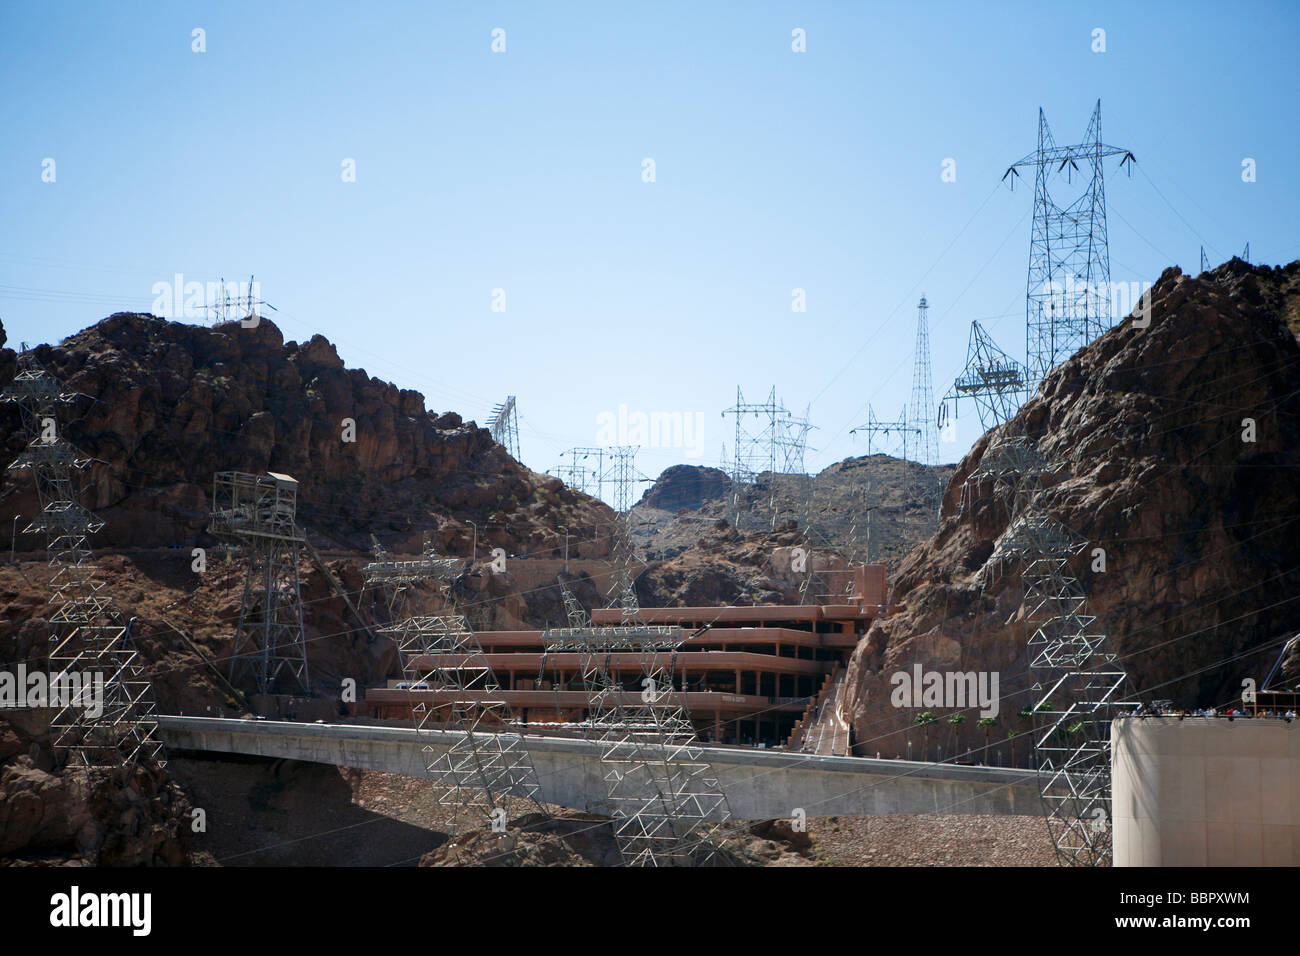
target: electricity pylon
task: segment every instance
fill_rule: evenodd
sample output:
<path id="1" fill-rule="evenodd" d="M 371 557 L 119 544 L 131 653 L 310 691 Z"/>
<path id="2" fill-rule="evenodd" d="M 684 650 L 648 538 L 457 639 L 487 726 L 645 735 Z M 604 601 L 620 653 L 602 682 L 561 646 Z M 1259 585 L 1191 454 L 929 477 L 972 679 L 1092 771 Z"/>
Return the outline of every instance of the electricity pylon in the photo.
<path id="1" fill-rule="evenodd" d="M 901 437 L 902 447 L 902 458 L 907 459 L 909 447 L 914 447 L 920 440 L 920 429 L 909 422 L 907 407 L 901 411 L 898 421 L 883 421 L 875 417 L 872 407 L 868 405 L 868 422 L 851 430 L 850 436 L 863 431 L 866 435 L 868 456 L 873 453 L 873 442 L 877 435 L 895 435 Z M 910 437 L 912 445 L 908 446 Z"/>
<path id="2" fill-rule="evenodd" d="M 919 300 L 918 309 L 913 383 L 910 402 L 907 411 L 907 419 L 910 429 L 916 433 L 917 440 L 914 460 L 923 465 L 933 465 L 938 463 L 938 438 L 930 355 L 927 300 L 924 296 Z"/>
<path id="3" fill-rule="evenodd" d="M 1009 519 L 978 579 L 985 588 L 1003 564 L 1017 562 L 1021 565 L 1027 620 L 1034 629 L 1027 643 L 1031 668 L 1042 677 L 1035 684 L 1034 724 L 1040 788 L 1047 824 L 1060 860 L 1072 866 L 1109 866 L 1112 859 L 1112 811 L 1110 723 L 1122 701 L 1127 676 L 1089 610 L 1082 586 L 1069 563 L 1088 543 L 1044 510 L 1038 499 L 1042 476 L 1049 471 L 1031 438 L 1021 435 L 1004 436 L 990 446 L 966 482 L 970 489 L 990 479 Z"/>
<path id="4" fill-rule="evenodd" d="M 614 819 L 615 839 L 625 866 L 700 866 L 723 862 L 717 839 L 731 812 L 714 771 L 697 742 L 684 691 L 673 686 L 679 650 L 689 637 L 680 627 L 646 625 L 627 620 L 621 625 L 594 627 L 561 581 L 570 626 L 546 630 L 539 683 L 545 678 L 548 655 L 577 653 L 577 672 L 588 697 L 584 725 L 588 738 L 598 742 L 607 797 Z M 626 690 L 627 679 L 614 657 L 632 657 L 637 664 L 633 691 Z"/>
<path id="5" fill-rule="evenodd" d="M 215 474 L 210 533 L 235 546 L 248 561 L 238 624 L 232 647 L 229 681 L 236 686 L 246 676 L 251 678 L 259 693 L 311 693 L 304 637 L 299 565 L 306 534 L 296 523 L 297 481 L 286 474 L 223 472 Z"/>
<path id="6" fill-rule="evenodd" d="M 132 767 L 141 760 L 165 767 L 166 755 L 157 731 L 151 684 L 132 644 L 133 618 L 128 621 L 107 595 L 89 546 L 89 537 L 103 528 L 105 522 L 80 503 L 76 477 L 92 460 L 64 439 L 59 412 L 71 406 L 78 396 L 64 391 L 59 380 L 41 368 L 32 352 L 25 350 L 19 355 L 17 375 L 0 395 L 0 402 L 18 405 L 29 443 L 8 467 L 32 471 L 40 510 L 23 532 L 44 534 L 50 574 L 49 688 L 63 699 L 49 701 L 56 709 L 50 725 L 54 748 L 85 767 Z M 102 680 L 102 700 L 95 699 L 99 691 L 95 684 Z"/>
<path id="7" fill-rule="evenodd" d="M 511 457 L 518 460 L 520 455 L 518 422 L 515 396 L 507 396 L 507 401 L 495 405 L 488 421 L 488 427 L 493 438 L 507 450 Z"/>
<path id="8" fill-rule="evenodd" d="M 597 447 L 575 447 L 564 452 L 561 457 L 568 461 L 557 467 L 555 474 L 570 488 L 600 499 L 603 488 L 602 479 L 604 472 L 604 449 Z"/>
<path id="9" fill-rule="evenodd" d="M 543 819 L 551 818 L 540 802 L 540 783 L 530 755 L 523 745 L 523 730 L 515 719 L 484 652 L 465 618 L 457 614 L 412 617 L 379 630 L 395 640 L 413 700 L 412 711 L 418 731 L 445 730 L 453 736 L 449 744 L 435 745 L 432 741 L 424 746 L 427 774 L 433 779 L 435 801 L 453 810 L 452 834 L 460 833 L 460 812 L 468 810 L 473 826 L 486 826 L 504 839 L 482 845 L 484 853 L 497 854 L 512 848 L 506 824 L 522 814 L 540 814 Z"/>
<path id="10" fill-rule="evenodd" d="M 978 321 L 972 321 L 965 368 L 946 394 L 940 407 L 940 427 L 946 426 L 949 421 L 949 406 L 953 418 L 957 417 L 959 402 L 964 397 L 974 401 L 981 427 L 985 432 L 1011 419 L 1028 396 L 1028 372 L 1025 366 L 999 349 Z"/>
<path id="11" fill-rule="evenodd" d="M 473 826 L 487 826 L 499 839 L 454 847 L 459 863 L 483 863 L 514 848 L 518 833 L 510 834 L 507 823 L 523 814 L 535 814 L 523 829 L 533 829 L 551 817 L 540 802 L 540 782 L 530 756 L 523 744 L 523 732 L 470 625 L 461 614 L 409 616 L 378 630 L 394 641 L 411 698 L 412 715 L 417 732 L 440 730 L 451 734 L 452 741 L 424 744 L 426 772 L 434 781 L 434 801 L 451 809 L 453 838 L 461 833 L 461 813 L 468 811 Z M 375 559 L 362 570 L 367 586 L 393 585 L 389 617 L 405 606 L 408 585 L 427 580 L 435 581 L 446 600 L 465 562 L 439 556 L 427 543 L 422 558 L 412 561 L 396 561 L 375 540 Z"/>
<path id="12" fill-rule="evenodd" d="M 1135 158 L 1129 150 L 1104 144 L 1101 137 L 1100 103 L 1098 99 L 1082 144 L 1058 147 L 1040 107 L 1037 149 L 1009 167 L 1002 180 L 1020 178 L 1020 169 L 1035 170 L 1035 194 L 1027 288 L 1026 359 L 1030 388 L 1036 388 L 1050 370 L 1113 325 L 1103 169 L 1104 158 L 1121 155 L 1120 165 L 1130 171 Z M 1062 175 L 1070 186 L 1075 173 L 1085 177 L 1086 185 L 1079 196 L 1062 207 L 1053 199 L 1051 189 L 1059 186 Z"/>

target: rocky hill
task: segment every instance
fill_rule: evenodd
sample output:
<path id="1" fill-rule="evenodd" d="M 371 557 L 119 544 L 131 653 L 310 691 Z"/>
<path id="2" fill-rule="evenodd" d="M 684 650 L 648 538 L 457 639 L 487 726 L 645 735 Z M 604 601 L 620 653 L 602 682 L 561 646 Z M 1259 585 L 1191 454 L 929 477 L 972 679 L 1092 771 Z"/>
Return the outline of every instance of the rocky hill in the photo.
<path id="1" fill-rule="evenodd" d="M 927 466 L 881 454 L 845 459 L 811 476 L 761 474 L 756 483 L 735 494 L 725 473 L 716 468 L 682 465 L 665 470 L 632 510 L 632 529 L 637 546 L 652 558 L 672 558 L 692 546 L 721 519 L 746 531 L 772 530 L 792 521 L 808 532 L 808 543 L 860 560 L 869 560 L 893 566 L 937 528 L 940 493 L 953 471 L 953 465 Z"/>
<path id="2" fill-rule="evenodd" d="M 1094 572 L 1087 554 L 1077 568 L 1097 616 L 1140 692 L 1186 703 L 1222 703 L 1239 694 L 1241 677 L 1263 677 L 1284 639 L 1300 630 L 1300 343 L 1300 263 L 1271 270 L 1234 261 L 1195 279 L 1169 269 L 1154 288 L 1149 328 L 1126 321 L 1055 370 L 1013 421 L 984 437 L 958 465 L 932 469 L 880 455 L 845 460 L 804 481 L 764 475 L 742 504 L 762 525 L 734 527 L 722 472 L 685 466 L 667 471 L 634 510 L 634 531 L 650 556 L 636 585 L 642 604 L 796 603 L 809 598 L 789 566 L 792 548 L 811 544 L 813 570 L 835 570 L 847 555 L 865 555 L 865 507 L 871 511 L 871 558 L 888 562 L 899 613 L 874 625 L 853 656 L 842 698 L 860 753 L 904 754 L 913 714 L 890 705 L 891 674 L 904 669 L 999 671 L 1002 710 L 994 728 L 942 726 L 966 747 L 1026 729 L 1015 715 L 1031 698 L 1019 569 L 981 575 L 1008 517 L 989 487 L 964 484 L 999 433 L 1030 434 L 1053 467 L 1040 499 L 1046 510 L 1107 553 L 1106 571 Z M 543 626 L 564 621 L 556 577 L 568 528 L 580 601 L 604 604 L 599 568 L 609 553 L 610 509 L 514 462 L 487 432 L 453 413 L 428 413 L 421 396 L 346 368 L 328 341 L 284 342 L 275 326 L 205 328 L 119 313 L 36 356 L 84 398 L 68 421 L 66 436 L 93 456 L 86 503 L 109 521 L 93 541 L 109 594 L 136 623 L 134 635 L 162 711 L 237 714 L 242 706 L 221 677 L 239 604 L 243 566 L 216 553 L 204 575 L 190 571 L 189 547 L 205 543 L 212 473 L 221 470 L 284 471 L 300 480 L 300 518 L 368 625 L 388 620 L 383 595 L 362 593 L 360 570 L 373 531 L 395 552 L 416 552 L 426 532 L 442 552 L 469 559 L 477 523 L 479 558 L 455 585 L 460 608 L 477 627 Z M 129 781 L 77 774 L 55 765 L 38 721 L 0 719 L 0 855 L 73 857 L 104 862 L 174 862 L 182 857 L 184 796 L 164 774 Z M 372 639 L 318 568 L 303 562 L 304 619 L 311 671 L 325 716 L 342 676 L 368 686 L 396 673 L 392 642 Z M 20 537 L 18 562 L 0 567 L 0 661 L 42 661 L 48 652 L 49 593 L 44 555 Z M 28 477 L 4 470 L 0 485 L 0 541 L 35 502 Z M 0 406 L 0 466 L 24 445 L 14 410 Z M 532 559 L 494 575 L 482 564 L 491 546 Z M 409 611 L 436 614 L 444 600 L 429 587 L 416 587 Z M 0 348 L 0 387 L 14 374 L 14 353 Z M 1285 666 L 1287 680 L 1300 680 L 1300 641 Z M 354 419 L 356 442 L 343 441 L 344 419 Z M 1244 419 L 1254 421 L 1254 441 L 1242 441 Z"/>
<path id="3" fill-rule="evenodd" d="M 66 437 L 96 460 L 90 471 L 88 505 L 108 522 L 95 547 L 189 547 L 202 542 L 214 473 L 225 470 L 288 473 L 299 480 L 299 520 L 321 540 L 365 551 L 372 532 L 394 551 L 417 552 L 426 531 L 445 553 L 469 555 L 476 521 L 479 545 L 517 551 L 553 545 L 556 526 L 591 530 L 612 518 L 608 507 L 518 463 L 483 429 L 453 413 L 427 412 L 423 396 L 346 367 L 332 344 L 318 334 L 305 343 L 285 342 L 277 326 L 265 318 L 253 329 L 231 321 L 211 328 L 120 312 L 58 344 L 37 347 L 37 361 L 86 399 L 69 416 Z M 0 489 L 0 523 L 8 535 L 13 514 L 31 514 L 36 502 L 28 478 L 8 472 Z M 26 443 L 12 405 L 0 409 L 5 466 Z M 0 365 L 0 388 L 12 377 L 12 355 Z M 595 554 L 601 540 L 593 532 L 584 546 Z"/>
<path id="4" fill-rule="evenodd" d="M 318 335 L 303 344 L 287 342 L 267 319 L 251 330 L 233 322 L 210 329 L 121 312 L 56 345 L 38 346 L 37 361 L 81 397 L 62 426 L 68 439 L 95 459 L 85 471 L 84 503 L 107 521 L 91 540 L 106 590 L 128 619 L 161 713 L 239 714 L 244 706 L 222 677 L 238 612 L 244 568 L 214 549 L 204 574 L 191 571 L 190 547 L 215 543 L 207 533 L 213 473 L 224 470 L 288 472 L 300 481 L 298 516 L 312 542 L 332 552 L 332 573 L 351 594 L 368 626 L 387 623 L 384 596 L 363 592 L 360 571 L 373 532 L 396 553 L 418 553 L 426 533 L 439 551 L 468 559 L 457 589 L 464 610 L 478 626 L 520 626 L 523 620 L 563 620 L 557 587 L 523 593 L 510 574 L 485 573 L 482 562 L 494 547 L 512 554 L 557 549 L 564 539 L 558 527 L 572 528 L 574 556 L 590 559 L 608 554 L 609 507 L 521 466 L 483 429 L 454 413 L 429 413 L 422 396 L 345 367 L 332 345 Z M 0 714 L 0 856 L 73 858 L 102 863 L 175 863 L 182 859 L 184 797 L 165 774 L 141 768 L 130 778 L 57 766 L 40 711 Z M 397 672 L 395 646 L 363 628 L 319 568 L 303 561 L 304 628 L 313 687 L 322 697 L 314 716 L 330 715 L 341 677 L 353 677 L 363 688 Z M 16 563 L 0 567 L 0 660 L 38 667 L 47 659 L 51 594 L 42 542 L 19 534 Z M 23 469 L 0 471 L 0 519 L 6 546 L 38 508 L 31 475 Z M 8 465 L 27 443 L 14 405 L 0 405 L 0 466 Z M 429 587 L 415 587 L 410 612 L 438 612 L 445 601 Z M 0 388 L 16 374 L 15 352 L 0 348 Z M 480 564 L 470 566 L 475 523 Z M 580 591 L 589 602 L 599 598 L 589 585 Z"/>
<path id="5" fill-rule="evenodd" d="M 983 437 L 960 463 L 946 488 L 938 531 L 903 560 L 894 579 L 900 613 L 873 626 L 852 657 L 844 700 L 860 752 L 902 753 L 914 714 L 890 705 L 891 675 L 919 664 L 926 670 L 996 671 L 1001 674 L 1002 711 L 992 741 L 1025 728 L 1015 714 L 1030 702 L 1034 673 L 1027 670 L 1025 609 L 1018 567 L 997 576 L 984 569 L 1008 515 L 987 481 L 962 488 L 993 440 L 1006 433 L 1032 436 L 1052 469 L 1038 502 L 1090 544 L 1076 567 L 1099 625 L 1108 633 L 1136 692 L 1186 705 L 1224 704 L 1239 697 L 1244 676 L 1262 680 L 1286 639 L 1300 628 L 1300 262 L 1275 270 L 1234 260 L 1195 279 L 1171 267 L 1152 289 L 1149 328 L 1136 327 L 1131 317 L 1054 370 L 1013 420 Z M 958 733 L 963 746 L 983 745 L 983 731 L 970 716 Z M 1097 547 L 1105 549 L 1105 571 L 1093 571 Z"/>

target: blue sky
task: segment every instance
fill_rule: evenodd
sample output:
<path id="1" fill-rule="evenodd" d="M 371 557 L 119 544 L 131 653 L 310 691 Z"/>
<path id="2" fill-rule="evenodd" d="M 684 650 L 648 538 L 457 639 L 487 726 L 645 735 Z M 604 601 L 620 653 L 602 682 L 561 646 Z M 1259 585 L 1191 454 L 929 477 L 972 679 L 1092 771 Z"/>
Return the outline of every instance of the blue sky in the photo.
<path id="1" fill-rule="evenodd" d="M 1100 97 L 1105 140 L 1137 154 L 1132 177 L 1107 164 L 1112 280 L 1152 282 L 1171 263 L 1196 272 L 1203 241 L 1214 265 L 1250 244 L 1253 261 L 1277 264 L 1300 257 L 1295 65 L 1300 9 L 1295 3 L 885 4 L 852 3 L 32 4 L 0 2 L 0 223 L 0 314 L 11 341 L 56 341 L 119 309 L 150 310 L 158 281 L 256 277 L 287 338 L 327 335 L 347 363 L 425 394 L 429 408 L 480 420 L 509 393 L 519 399 L 523 461 L 538 472 L 554 468 L 566 447 L 598 444 L 601 414 L 679 412 L 704 426 L 685 448 L 642 448 L 636 463 L 648 476 L 682 460 L 715 465 L 732 426 L 719 415 L 741 386 L 750 400 L 775 388 L 792 410 L 811 405 L 810 469 L 866 450 L 849 432 L 867 413 L 893 419 L 910 394 L 917 298 L 929 298 L 936 396 L 963 366 L 970 320 L 980 318 L 1006 351 L 1024 357 L 1024 301 L 1032 189 L 999 186 L 1006 166 L 1033 150 L 1040 105 L 1060 144 L 1078 142 Z M 972 412 L 941 456 L 955 461 L 979 433 Z M 792 289 L 805 289 L 807 312 L 791 312 Z M 1255 159 L 1257 181 L 1242 182 L 1243 158 Z M 793 29 L 806 31 L 806 53 L 791 51 Z M 192 52 L 193 29 L 205 30 L 206 53 Z M 505 30 L 505 53 L 491 51 L 493 29 Z M 1094 28 L 1105 29 L 1106 52 L 1092 52 Z M 505 289 L 505 312 L 492 311 L 493 289 Z M 55 182 L 42 182 L 44 159 L 55 159 Z M 356 182 L 343 182 L 343 160 L 355 160 Z M 946 158 L 955 160 L 956 182 L 940 178 Z M 642 181 L 644 159 L 655 161 L 655 182 Z"/>

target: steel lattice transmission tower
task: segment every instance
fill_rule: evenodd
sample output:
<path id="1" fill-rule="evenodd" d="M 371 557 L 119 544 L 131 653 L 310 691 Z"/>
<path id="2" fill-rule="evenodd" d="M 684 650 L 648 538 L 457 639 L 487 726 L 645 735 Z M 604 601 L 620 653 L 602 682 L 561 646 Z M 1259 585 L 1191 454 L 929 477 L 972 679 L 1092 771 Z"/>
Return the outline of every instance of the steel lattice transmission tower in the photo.
<path id="1" fill-rule="evenodd" d="M 594 627 L 565 587 L 565 604 L 571 626 L 545 631 L 539 683 L 545 679 L 548 656 L 577 653 L 579 678 L 589 697 L 584 725 L 588 738 L 600 742 L 600 758 L 618 847 L 625 866 L 699 866 L 723 862 L 716 839 L 730 816 L 730 808 L 714 772 L 697 741 L 684 694 L 673 687 L 678 652 L 689 636 L 679 627 L 636 624 Z M 628 691 L 623 673 L 616 680 L 614 656 L 633 656 L 637 663 L 634 689 Z"/>
<path id="2" fill-rule="evenodd" d="M 635 467 L 635 457 L 640 446 L 611 446 L 603 449 L 604 470 L 600 478 L 601 487 L 612 486 L 613 492 L 612 506 L 617 513 L 626 514 L 632 506 L 636 483 L 645 480 Z"/>
<path id="3" fill-rule="evenodd" d="M 1028 396 L 1028 371 L 1025 366 L 999 349 L 978 321 L 972 321 L 965 367 L 945 396 L 940 407 L 940 427 L 947 424 L 950 404 L 955 418 L 961 398 L 974 400 L 981 428 L 987 431 L 1010 420 Z"/>
<path id="4" fill-rule="evenodd" d="M 568 460 L 558 466 L 555 473 L 567 487 L 598 498 L 602 497 L 605 449 L 597 447 L 575 447 L 564 452 L 560 458 Z"/>
<path id="5" fill-rule="evenodd" d="M 260 475 L 238 472 L 222 472 L 215 475 L 210 530 L 214 536 L 235 546 L 248 562 L 237 629 L 232 648 L 229 680 L 233 686 L 249 675 L 259 693 L 310 692 L 303 625 L 299 562 L 306 534 L 295 522 L 298 482 L 288 475 L 273 473 Z"/>
<path id="6" fill-rule="evenodd" d="M 808 434 L 817 427 L 810 424 L 810 406 L 806 406 L 803 414 L 800 418 L 790 414 L 784 422 L 784 434 L 781 436 L 779 446 L 782 452 L 781 472 L 786 475 L 805 476 L 806 472 L 805 460 Z"/>
<path id="7" fill-rule="evenodd" d="M 451 733 L 451 741 L 424 745 L 426 772 L 433 779 L 435 802 L 453 809 L 452 832 L 459 832 L 459 812 L 469 810 L 477 825 L 486 825 L 504 838 L 480 853 L 458 849 L 463 861 L 509 850 L 513 843 L 506 835 L 506 822 L 524 812 L 551 818 L 539 802 L 540 783 L 509 705 L 501 696 L 499 684 L 466 618 L 457 614 L 406 617 L 378 631 L 394 639 L 405 678 L 412 688 L 412 713 L 417 731 L 442 730 Z M 395 586 L 389 610 L 404 606 L 408 584 L 433 580 L 445 594 L 464 568 L 462 560 L 439 557 L 427 544 L 422 559 L 396 562 L 376 541 L 375 559 L 362 570 L 367 586 Z"/>
<path id="8" fill-rule="evenodd" d="M 625 619 L 630 619 L 638 607 L 634 586 L 636 574 L 633 567 L 636 560 L 630 526 L 632 501 L 636 484 L 645 479 L 636 468 L 634 460 L 639 446 L 612 446 L 603 450 L 606 469 L 601 479 L 602 483 L 613 487 L 614 500 L 613 506 L 618 518 L 612 532 L 611 555 L 618 572 L 612 581 L 610 598 L 621 605 Z"/>
<path id="9" fill-rule="evenodd" d="M 1037 150 L 1010 166 L 1002 179 L 1011 178 L 1012 188 L 1022 168 L 1035 170 L 1035 193 L 1027 287 L 1026 361 L 1032 390 L 1052 368 L 1110 328 L 1113 323 L 1103 169 L 1104 158 L 1122 155 L 1121 166 L 1128 168 L 1136 160 L 1129 150 L 1102 143 L 1099 99 L 1082 143 L 1071 146 L 1057 146 L 1041 108 L 1039 113 Z M 1060 188 L 1062 175 L 1070 186 L 1076 174 L 1086 182 L 1080 195 L 1063 206 L 1053 200 L 1052 187 Z"/>
<path id="10" fill-rule="evenodd" d="M 1042 676 L 1035 684 L 1035 747 L 1046 820 L 1059 857 L 1070 866 L 1107 866 L 1112 859 L 1112 832 L 1110 723 L 1121 705 L 1127 676 L 1089 611 L 1083 589 L 1069 563 L 1088 543 L 1044 510 L 1038 500 L 1042 476 L 1048 471 L 1034 442 L 1025 436 L 1005 436 L 992 444 L 968 480 L 968 488 L 991 479 L 1009 520 L 980 576 L 984 587 L 1003 564 L 1017 561 L 1021 566 L 1026 616 L 1034 630 L 1028 641 L 1031 668 Z"/>
<path id="11" fill-rule="evenodd" d="M 103 767 L 132 766 L 141 759 L 165 766 L 165 753 L 157 731 L 150 680 L 139 662 L 130 636 L 135 619 L 127 620 L 106 594 L 87 539 L 105 524 L 80 503 L 76 477 L 91 460 L 63 438 L 59 412 L 71 406 L 78 396 L 64 391 L 59 381 L 40 367 L 32 353 L 23 348 L 16 377 L 0 394 L 0 402 L 18 405 L 29 444 L 8 467 L 33 472 L 40 511 L 23 532 L 44 534 L 50 571 L 51 607 L 49 648 L 50 690 L 64 699 L 50 701 L 57 709 L 50 725 L 55 747 L 82 765 Z M 96 688 L 75 687 L 73 680 L 102 679 L 102 701 L 95 701 Z"/>
<path id="12" fill-rule="evenodd" d="M 493 438 L 506 449 L 510 456 L 518 460 L 520 455 L 518 422 L 515 396 L 508 396 L 506 401 L 495 405 L 488 422 L 488 427 Z"/>
<path id="13" fill-rule="evenodd" d="M 216 325 L 231 321 L 238 321 L 252 326 L 257 324 L 261 317 L 260 308 L 264 307 L 273 311 L 278 311 L 273 305 L 256 297 L 259 287 L 254 276 L 250 275 L 245 295 L 239 295 L 237 283 L 227 283 L 222 276 L 219 285 L 219 295 L 211 296 L 204 308 L 206 316 Z M 232 286 L 236 294 L 231 296 Z M 211 283 L 207 289 L 212 290 Z"/>
<path id="14" fill-rule="evenodd" d="M 722 416 L 734 415 L 735 433 L 729 472 L 733 484 L 754 484 L 761 474 L 794 474 L 803 472 L 807 435 L 811 428 L 806 415 L 802 418 L 795 417 L 777 398 L 774 386 L 764 402 L 750 403 L 744 400 L 743 392 L 738 386 L 736 405 L 723 411 Z"/>
<path id="15" fill-rule="evenodd" d="M 775 526 L 777 516 L 776 492 L 779 482 L 776 476 L 804 474 L 807 437 L 813 426 L 809 423 L 807 410 L 802 418 L 794 416 L 777 398 L 774 385 L 764 402 L 754 403 L 745 401 L 742 390 L 738 387 L 736 405 L 721 412 L 723 417 L 734 416 L 734 442 L 729 460 L 724 446 L 722 467 L 731 479 L 732 521 L 738 527 L 748 523 L 745 517 L 759 518 L 759 511 L 768 516 L 752 523 Z M 759 477 L 764 474 L 770 475 L 769 500 L 759 506 L 753 501 Z"/>
<path id="16" fill-rule="evenodd" d="M 908 458 L 909 438 L 914 446 L 920 439 L 919 429 L 908 421 L 908 410 L 905 406 L 896 421 L 886 421 L 876 418 L 872 408 L 869 404 L 867 422 L 851 430 L 850 435 L 865 432 L 867 444 L 867 455 L 873 454 L 873 446 L 876 436 L 881 435 L 889 436 L 894 435 L 900 438 L 902 446 L 902 458 Z"/>
<path id="17" fill-rule="evenodd" d="M 395 560 L 372 534 L 374 560 L 361 568 L 366 587 L 391 586 L 388 605 L 390 619 L 395 619 L 398 608 L 404 608 L 409 585 L 429 580 L 446 584 L 457 578 L 463 570 L 465 562 L 460 559 L 442 557 L 426 542 L 422 558 L 410 561 Z"/>
<path id="18" fill-rule="evenodd" d="M 907 411 L 907 421 L 918 437 L 914 460 L 921 464 L 933 465 L 938 463 L 938 435 L 936 423 L 937 408 L 934 399 L 933 380 L 931 367 L 927 300 L 923 295 L 918 305 L 914 371 L 911 398 Z"/>
<path id="19" fill-rule="evenodd" d="M 540 803 L 540 784 L 534 765 L 522 742 L 522 731 L 470 626 L 462 615 L 414 616 L 379 631 L 393 636 L 414 699 L 412 709 L 418 731 L 444 730 L 451 734 L 451 741 L 440 746 L 431 741 L 423 747 L 427 772 L 433 781 L 435 801 L 454 810 L 453 832 L 459 832 L 459 812 L 469 810 L 476 825 L 485 825 L 504 837 L 507 822 L 525 812 L 550 817 Z M 501 852 L 509 846 L 493 846 L 489 852 Z"/>

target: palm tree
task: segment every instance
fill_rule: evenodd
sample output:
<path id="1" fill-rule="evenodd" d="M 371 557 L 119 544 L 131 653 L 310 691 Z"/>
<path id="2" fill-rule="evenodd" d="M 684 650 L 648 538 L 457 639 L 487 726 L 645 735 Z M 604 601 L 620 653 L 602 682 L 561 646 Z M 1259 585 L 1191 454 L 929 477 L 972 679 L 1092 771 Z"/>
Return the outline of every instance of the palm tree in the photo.
<path id="1" fill-rule="evenodd" d="M 966 719 L 963 713 L 959 712 L 955 712 L 949 716 L 947 721 L 952 728 L 953 738 L 953 759 L 957 759 L 958 749 L 958 728 Z"/>
<path id="2" fill-rule="evenodd" d="M 1015 738 L 1024 732 L 1018 731 L 1010 731 L 1008 734 L 1008 739 L 1011 745 L 1011 766 L 1015 767 Z M 1033 707 L 1025 706 L 1018 712 L 1018 716 L 1024 720 L 1031 720 L 1034 712 Z"/>
<path id="3" fill-rule="evenodd" d="M 978 726 L 982 728 L 984 733 L 986 743 L 985 747 L 984 762 L 986 764 L 990 763 L 990 743 L 989 739 L 991 730 L 996 724 L 995 718 L 989 717 L 981 717 L 978 722 Z"/>
<path id="4" fill-rule="evenodd" d="M 918 713 L 914 719 L 914 724 L 922 726 L 925 742 L 925 750 L 923 754 L 923 760 L 928 760 L 929 754 L 928 748 L 929 730 L 929 725 L 937 719 L 933 712 L 926 711 Z"/>

